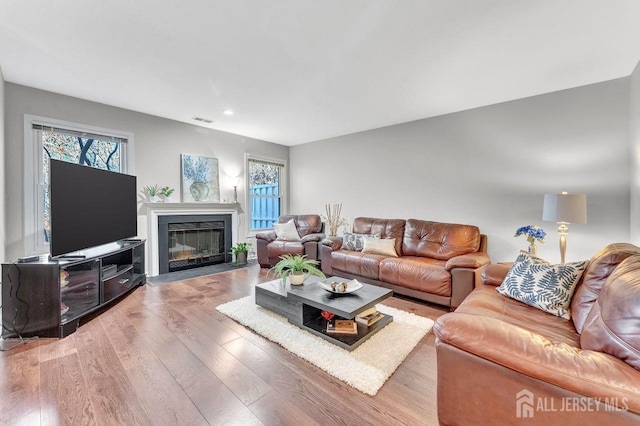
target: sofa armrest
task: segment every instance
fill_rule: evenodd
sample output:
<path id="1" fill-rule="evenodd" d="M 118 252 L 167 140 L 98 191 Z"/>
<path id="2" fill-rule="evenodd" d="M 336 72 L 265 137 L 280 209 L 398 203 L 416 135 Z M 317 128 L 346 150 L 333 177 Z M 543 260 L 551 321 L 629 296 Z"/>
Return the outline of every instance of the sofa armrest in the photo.
<path id="1" fill-rule="evenodd" d="M 572 391 L 586 396 L 628 404 L 628 409 L 637 413 L 640 409 L 640 372 L 616 357 L 600 352 L 585 350 L 563 343 L 551 341 L 543 336 L 494 318 L 462 313 L 450 313 L 440 317 L 435 324 L 436 345 L 447 344 L 473 355 L 502 366 L 520 374 L 534 378 Z"/>
<path id="2" fill-rule="evenodd" d="M 474 252 L 452 257 L 446 262 L 445 267 L 446 270 L 449 271 L 454 268 L 460 267 L 465 268 L 471 268 L 473 269 L 481 267 L 490 263 L 490 259 L 487 253 L 481 252 Z"/>
<path id="3" fill-rule="evenodd" d="M 301 238 L 301 243 L 314 242 L 319 242 L 323 240 L 324 237 L 325 239 L 325 234 L 323 233 L 311 233 L 313 234 L 308 234 Z"/>
<path id="4" fill-rule="evenodd" d="M 342 246 L 342 237 L 332 237 L 330 236 L 323 239 L 320 245 L 321 268 L 323 272 L 327 277 L 333 275 L 332 262 L 332 252 L 339 250 Z"/>
<path id="5" fill-rule="evenodd" d="M 343 241 L 342 237 L 333 237 L 329 236 L 331 237 L 327 237 L 322 240 L 322 245 L 325 246 L 330 247 L 332 251 L 334 250 L 338 250 L 342 247 L 342 243 Z"/>
<path id="6" fill-rule="evenodd" d="M 485 267 L 482 273 L 481 278 L 482 283 L 486 285 L 500 286 L 504 280 L 507 274 L 511 267 L 511 264 L 490 264 Z"/>
<path id="7" fill-rule="evenodd" d="M 266 232 L 261 232 L 256 234 L 256 239 L 259 240 L 263 240 L 269 242 L 271 242 L 277 239 L 277 235 L 275 231 L 268 231 Z"/>
<path id="8" fill-rule="evenodd" d="M 457 308 L 462 302 L 480 283 L 481 272 L 485 265 L 490 264 L 489 256 L 483 252 L 475 252 L 453 257 L 445 263 L 445 269 L 451 273 L 451 299 L 450 304 L 451 308 Z"/>

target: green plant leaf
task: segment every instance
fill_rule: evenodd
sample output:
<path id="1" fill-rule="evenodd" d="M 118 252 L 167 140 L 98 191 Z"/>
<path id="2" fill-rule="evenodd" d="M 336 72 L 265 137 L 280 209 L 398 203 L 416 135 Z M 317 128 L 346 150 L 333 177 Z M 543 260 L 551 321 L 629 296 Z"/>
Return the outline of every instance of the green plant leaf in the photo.
<path id="1" fill-rule="evenodd" d="M 315 275 L 322 278 L 326 278 L 325 274 L 316 266 L 320 263 L 317 260 L 307 259 L 305 255 L 296 255 L 286 254 L 279 257 L 281 260 L 271 268 L 272 272 L 284 279 L 289 273 L 296 272 L 305 272 L 310 275 Z"/>

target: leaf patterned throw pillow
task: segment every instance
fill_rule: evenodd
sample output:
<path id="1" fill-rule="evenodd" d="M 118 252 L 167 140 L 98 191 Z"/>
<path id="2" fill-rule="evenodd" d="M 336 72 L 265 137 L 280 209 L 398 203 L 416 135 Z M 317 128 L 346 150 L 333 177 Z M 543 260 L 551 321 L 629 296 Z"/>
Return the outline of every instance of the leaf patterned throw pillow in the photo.
<path id="1" fill-rule="evenodd" d="M 526 252 L 521 252 L 501 285 L 496 290 L 501 294 L 560 317 L 570 319 L 570 314 L 569 306 L 576 287 L 585 269 L 587 261 L 553 265 Z"/>
<path id="2" fill-rule="evenodd" d="M 343 235 L 343 242 L 341 248 L 345 250 L 359 251 L 363 251 L 364 244 L 363 237 L 375 238 L 378 239 L 380 238 L 380 234 L 375 234 L 371 235 L 367 234 L 362 234 L 345 232 Z"/>

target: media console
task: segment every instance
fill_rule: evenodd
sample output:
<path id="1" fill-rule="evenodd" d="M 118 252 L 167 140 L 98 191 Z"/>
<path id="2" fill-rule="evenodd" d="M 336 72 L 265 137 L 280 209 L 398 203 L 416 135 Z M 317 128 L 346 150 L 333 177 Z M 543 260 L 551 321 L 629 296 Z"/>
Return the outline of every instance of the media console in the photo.
<path id="1" fill-rule="evenodd" d="M 76 331 L 82 319 L 136 287 L 146 282 L 144 240 L 126 240 L 81 251 L 56 260 L 42 259 L 35 262 L 2 264 L 2 338 L 25 337 L 64 337 Z"/>

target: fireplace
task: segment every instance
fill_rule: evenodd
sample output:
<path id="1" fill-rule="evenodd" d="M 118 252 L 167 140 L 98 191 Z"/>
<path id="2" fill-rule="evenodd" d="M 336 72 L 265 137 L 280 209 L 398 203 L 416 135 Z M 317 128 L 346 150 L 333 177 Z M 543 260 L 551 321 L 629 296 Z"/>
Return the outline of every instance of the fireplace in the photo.
<path id="1" fill-rule="evenodd" d="M 158 217 L 158 242 L 159 274 L 229 262 L 232 260 L 230 252 L 232 244 L 232 220 L 231 215 L 166 215 Z"/>

